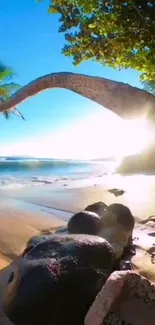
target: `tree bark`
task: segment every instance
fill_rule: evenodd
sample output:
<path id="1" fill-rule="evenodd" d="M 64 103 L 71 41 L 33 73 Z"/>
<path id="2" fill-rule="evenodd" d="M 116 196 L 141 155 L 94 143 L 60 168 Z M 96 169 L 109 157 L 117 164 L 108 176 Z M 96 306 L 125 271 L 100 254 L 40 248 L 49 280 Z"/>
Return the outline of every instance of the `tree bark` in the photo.
<path id="1" fill-rule="evenodd" d="M 0 103 L 0 112 L 3 112 L 19 105 L 26 100 L 39 93 L 46 90 L 54 88 L 63 88 L 68 89 L 83 96 L 92 100 L 101 105 L 120 116 L 120 117 L 129 119 L 138 118 L 144 116 L 151 120 L 155 120 L 155 96 L 143 90 L 131 86 L 127 84 L 122 83 L 103 78 L 95 77 L 81 74 L 77 74 L 66 72 L 61 72 L 59 73 L 54 73 L 43 76 L 31 82 L 19 90 L 13 95 L 4 103 Z"/>

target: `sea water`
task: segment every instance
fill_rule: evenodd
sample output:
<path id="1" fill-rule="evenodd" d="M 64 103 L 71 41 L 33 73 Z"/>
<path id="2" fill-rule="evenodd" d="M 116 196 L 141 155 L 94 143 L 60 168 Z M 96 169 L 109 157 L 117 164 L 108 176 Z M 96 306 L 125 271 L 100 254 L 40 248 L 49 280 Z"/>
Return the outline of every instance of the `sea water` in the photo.
<path id="1" fill-rule="evenodd" d="M 15 188 L 30 186 L 37 186 L 45 184 L 51 184 L 55 181 L 64 180 L 74 180 L 83 179 L 106 174 L 111 173 L 114 169 L 114 162 L 90 161 L 69 160 L 53 159 L 36 158 L 18 157 L 0 157 L 0 189 Z"/>

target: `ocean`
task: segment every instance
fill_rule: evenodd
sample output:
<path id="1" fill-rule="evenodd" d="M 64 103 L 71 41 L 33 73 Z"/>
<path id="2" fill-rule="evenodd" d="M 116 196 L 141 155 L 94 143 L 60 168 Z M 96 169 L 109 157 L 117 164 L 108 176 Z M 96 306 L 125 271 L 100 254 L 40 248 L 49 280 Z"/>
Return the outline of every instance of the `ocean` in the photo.
<path id="1" fill-rule="evenodd" d="M 40 206 L 43 206 L 45 210 L 56 208 L 66 211 L 71 211 L 72 204 L 77 209 L 80 203 L 89 202 L 96 200 L 101 200 L 106 203 L 117 202 L 124 204 L 130 207 L 136 216 L 143 217 L 155 214 L 154 201 L 155 203 L 155 175 L 140 174 L 126 175 L 117 174 L 116 169 L 118 162 L 110 160 L 87 161 L 50 159 L 40 159 L 24 157 L 0 157 L 0 196 L 4 199 L 7 197 L 14 199 L 14 203 L 19 207 L 19 202 L 26 202 Z M 124 195 L 117 197 L 108 191 L 115 188 L 124 190 Z M 54 210 L 52 215 L 59 216 L 58 212 Z M 66 218 L 66 215 L 61 215 L 62 219 Z M 73 203 L 69 202 L 72 196 Z"/>
<path id="2" fill-rule="evenodd" d="M 85 161 L 71 160 L 51 159 L 19 157 L 0 157 L 0 189 L 16 188 L 32 186 L 39 186 L 45 184 L 52 184 L 53 182 L 57 182 L 61 180 L 72 180 L 85 179 L 106 174 L 114 172 L 116 162 L 112 161 Z"/>

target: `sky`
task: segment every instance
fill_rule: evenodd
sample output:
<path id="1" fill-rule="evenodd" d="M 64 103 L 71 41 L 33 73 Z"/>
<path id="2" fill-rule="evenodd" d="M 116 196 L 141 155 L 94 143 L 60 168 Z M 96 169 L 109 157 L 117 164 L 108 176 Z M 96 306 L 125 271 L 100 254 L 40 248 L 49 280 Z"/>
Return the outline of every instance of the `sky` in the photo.
<path id="1" fill-rule="evenodd" d="M 122 121 L 118 117 L 96 103 L 68 90 L 60 89 L 52 89 L 35 96 L 19 106 L 19 108 L 26 120 L 26 122 L 16 117 L 12 118 L 8 121 L 4 119 L 3 115 L 0 116 L 0 155 L 25 155 L 41 157 L 68 158 L 79 158 L 86 159 L 109 156 L 122 156 L 142 150 L 150 139 L 150 134 L 145 125 L 131 125 L 130 123 Z M 134 86 L 140 87 L 138 72 L 132 70 L 118 71 L 105 67 L 100 64 L 91 61 L 83 63 L 77 67 L 73 67 L 72 58 L 67 58 L 61 54 L 61 49 L 65 43 L 63 34 L 58 33 L 59 22 L 57 15 L 49 15 L 47 12 L 49 2 L 48 0 L 38 3 L 34 0 L 0 0 L 0 15 L 1 45 L 0 58 L 4 63 L 12 67 L 16 72 L 15 81 L 22 85 L 26 84 L 42 75 L 55 72 L 71 72 L 88 74 L 94 76 L 99 76 L 123 82 L 128 83 Z M 139 130 L 137 134 L 137 126 Z"/>

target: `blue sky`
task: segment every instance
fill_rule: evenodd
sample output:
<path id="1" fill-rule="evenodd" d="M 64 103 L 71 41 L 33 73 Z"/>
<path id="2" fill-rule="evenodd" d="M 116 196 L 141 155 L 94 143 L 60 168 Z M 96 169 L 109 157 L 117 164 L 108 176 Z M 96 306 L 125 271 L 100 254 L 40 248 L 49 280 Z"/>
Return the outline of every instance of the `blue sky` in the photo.
<path id="1" fill-rule="evenodd" d="M 134 71 L 115 71 L 93 62 L 86 62 L 77 67 L 73 66 L 71 58 L 67 58 L 61 55 L 61 50 L 64 44 L 64 39 L 63 35 L 58 33 L 58 17 L 47 14 L 48 0 L 37 4 L 34 0 L 0 0 L 0 9 L 1 17 L 0 21 L 1 39 L 1 48 L 0 59 L 5 63 L 12 66 L 17 74 L 15 81 L 23 85 L 40 76 L 52 72 L 67 71 L 88 74 L 112 79 L 125 82 L 139 87 L 139 74 Z M 3 116 L 0 116 L 0 155 L 9 154 L 31 154 L 43 156 L 63 156 L 76 156 L 80 156 L 86 149 L 90 152 L 92 150 L 87 148 L 90 139 L 85 139 L 85 147 L 78 140 L 78 130 L 81 130 L 81 123 L 88 122 L 90 117 L 90 123 L 88 132 L 92 133 L 92 116 L 99 113 L 99 118 L 103 117 L 103 128 L 104 126 L 104 116 L 110 130 L 112 120 L 111 113 L 91 101 L 69 91 L 61 89 L 56 89 L 42 93 L 18 107 L 25 117 L 26 122 L 14 117 L 9 121 L 5 120 Z M 113 148 L 117 151 L 115 138 L 111 140 L 110 147 L 106 144 L 106 150 L 104 150 L 107 140 L 101 139 L 102 135 L 100 133 L 96 141 L 100 140 L 100 147 L 102 142 L 103 152 L 96 151 L 96 155 L 104 156 L 113 153 Z M 114 117 L 114 121 L 116 130 L 120 129 L 119 119 Z M 76 125 L 76 131 L 74 135 L 73 125 Z M 73 141 L 77 141 L 75 150 Z M 71 129 L 71 133 L 68 133 L 68 139 L 66 133 Z M 67 139 L 71 141 L 66 144 Z M 94 149 L 96 145 L 94 139 Z M 72 134 L 72 142 L 70 139 Z"/>

